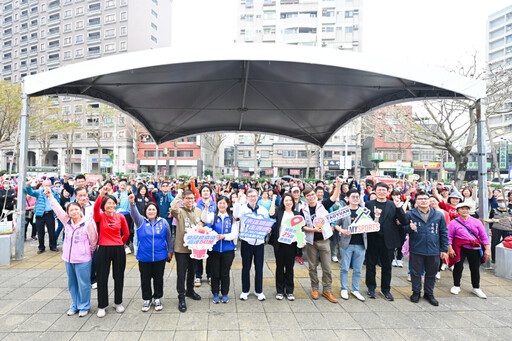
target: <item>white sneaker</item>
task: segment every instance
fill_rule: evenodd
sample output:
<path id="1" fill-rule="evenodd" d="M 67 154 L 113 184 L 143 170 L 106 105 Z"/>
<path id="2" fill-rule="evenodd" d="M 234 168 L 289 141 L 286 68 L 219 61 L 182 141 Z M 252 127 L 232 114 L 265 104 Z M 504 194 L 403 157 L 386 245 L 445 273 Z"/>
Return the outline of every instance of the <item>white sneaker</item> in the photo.
<path id="1" fill-rule="evenodd" d="M 115 308 L 116 312 L 119 313 L 123 313 L 125 310 L 124 306 L 122 304 L 116 305 L 118 304 L 113 304 L 113 308 Z"/>
<path id="2" fill-rule="evenodd" d="M 196 287 L 200 287 L 201 285 L 201 278 L 197 278 L 197 276 L 194 280 L 194 286 Z"/>
<path id="3" fill-rule="evenodd" d="M 359 300 L 361 301 L 365 301 L 364 295 L 363 297 L 358 291 L 352 291 L 351 294 Z"/>
<path id="4" fill-rule="evenodd" d="M 441 275 L 440 272 L 437 272 L 436 277 L 435 275 L 436 279 L 440 280 L 441 279 Z"/>
<path id="5" fill-rule="evenodd" d="M 127 246 L 126 245 L 125 250 L 126 255 L 131 254 L 131 251 L 129 247 Z"/>
<path id="6" fill-rule="evenodd" d="M 253 293 L 256 295 L 259 301 L 263 301 L 267 299 L 266 298 L 264 294 L 262 293 L 255 293 L 257 292 Z"/>
<path id="7" fill-rule="evenodd" d="M 392 266 L 395 267 L 399 266 L 398 265 L 397 261 L 395 258 L 392 262 Z"/>
<path id="8" fill-rule="evenodd" d="M 163 309 L 163 305 L 160 299 L 155 299 L 154 303 L 155 309 L 154 307 L 155 311 L 161 311 Z"/>
<path id="9" fill-rule="evenodd" d="M 97 289 L 97 281 L 95 284 L 94 282 L 91 286 L 92 289 Z"/>
<path id="10" fill-rule="evenodd" d="M 152 302 L 151 300 L 146 300 L 143 302 L 142 311 L 142 312 L 146 312 L 150 310 Z"/>
<path id="11" fill-rule="evenodd" d="M 71 309 L 70 308 L 67 312 L 67 316 L 71 316 L 75 315 L 78 311 L 74 311 Z"/>
<path id="12" fill-rule="evenodd" d="M 280 293 L 276 294 L 276 299 L 279 300 L 283 300 L 284 299 L 284 295 Z"/>
<path id="13" fill-rule="evenodd" d="M 246 301 L 248 299 L 249 293 L 245 293 L 243 291 L 240 295 L 240 300 Z"/>
<path id="14" fill-rule="evenodd" d="M 335 256 L 332 257 L 332 262 L 336 262 L 335 263 L 339 262 L 338 258 Z"/>
<path id="15" fill-rule="evenodd" d="M 407 276 L 407 279 L 410 283 L 412 281 L 410 272 Z"/>
<path id="16" fill-rule="evenodd" d="M 458 295 L 460 292 L 461 291 L 460 287 L 454 286 L 450 289 L 450 292 L 454 295 Z"/>
<path id="17" fill-rule="evenodd" d="M 79 313 L 79 317 L 85 317 L 88 313 L 88 311 L 80 311 Z"/>
<path id="18" fill-rule="evenodd" d="M 97 313 L 97 317 L 100 318 L 101 318 L 105 317 L 106 313 L 105 309 L 103 309 L 99 308 Z"/>
<path id="19" fill-rule="evenodd" d="M 397 262 L 397 266 L 402 268 L 403 266 L 403 262 L 404 261 L 400 260 L 395 261 Z"/>
<path id="20" fill-rule="evenodd" d="M 348 291 L 346 290 L 341 290 L 341 298 L 345 300 L 348 300 L 349 299 L 348 295 Z"/>
<path id="21" fill-rule="evenodd" d="M 447 270 L 448 266 L 447 264 L 443 263 L 441 266 L 441 271 L 443 271 Z"/>
<path id="22" fill-rule="evenodd" d="M 480 298 L 485 299 L 488 297 L 486 295 L 481 289 L 477 288 L 473 288 L 472 291 L 472 293 L 476 295 L 476 296 Z"/>

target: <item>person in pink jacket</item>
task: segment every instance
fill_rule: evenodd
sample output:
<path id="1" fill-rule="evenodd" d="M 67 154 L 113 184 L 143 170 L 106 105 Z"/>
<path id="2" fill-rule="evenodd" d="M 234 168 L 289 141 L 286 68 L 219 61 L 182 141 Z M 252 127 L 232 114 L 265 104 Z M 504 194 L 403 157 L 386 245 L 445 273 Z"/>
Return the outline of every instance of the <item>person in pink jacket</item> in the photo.
<path id="1" fill-rule="evenodd" d="M 83 216 L 81 207 L 78 202 L 73 202 L 67 205 L 65 212 L 48 188 L 43 192 L 49 199 L 52 208 L 57 217 L 64 225 L 65 235 L 62 258 L 65 262 L 65 265 L 68 276 L 68 286 L 72 299 L 72 303 L 67 313 L 68 317 L 78 313 L 80 318 L 86 316 L 91 306 L 90 300 L 91 296 L 91 287 L 90 282 L 92 255 L 97 246 L 98 236 L 95 222 Z"/>

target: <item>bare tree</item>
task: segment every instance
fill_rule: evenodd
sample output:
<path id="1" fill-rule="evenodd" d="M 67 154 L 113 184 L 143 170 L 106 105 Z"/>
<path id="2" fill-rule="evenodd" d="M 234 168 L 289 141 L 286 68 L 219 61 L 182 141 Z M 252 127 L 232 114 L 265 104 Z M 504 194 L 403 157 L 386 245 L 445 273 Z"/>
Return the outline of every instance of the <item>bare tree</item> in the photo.
<path id="1" fill-rule="evenodd" d="M 319 149 L 311 144 L 305 143 L 304 146 L 305 146 L 307 162 L 306 167 L 306 178 L 309 178 L 310 168 L 310 163 L 313 156 L 317 153 L 318 153 Z"/>
<path id="2" fill-rule="evenodd" d="M 253 139 L 253 147 L 254 167 L 254 177 L 255 179 L 259 178 L 258 169 L 258 161 L 259 161 L 257 157 L 257 146 L 262 142 L 264 135 L 259 133 L 254 133 L 252 137 Z"/>
<path id="3" fill-rule="evenodd" d="M 19 115 L 22 106 L 21 99 L 21 84 L 14 84 L 8 81 L 0 81 L 0 145 L 9 141 L 16 131 L 19 123 Z"/>
<path id="4" fill-rule="evenodd" d="M 203 134 L 202 136 L 206 143 L 207 143 L 208 147 L 213 153 L 213 177 L 215 180 L 217 173 L 217 165 L 218 153 L 221 146 L 224 141 L 226 140 L 227 136 L 226 134 L 218 133 L 214 134 Z"/>
<path id="5" fill-rule="evenodd" d="M 102 142 L 105 128 L 110 128 L 114 125 L 115 115 L 115 111 L 113 108 L 103 105 L 98 108 L 94 108 L 90 106 L 88 106 L 86 115 L 87 119 L 86 127 L 87 133 L 90 137 L 94 139 L 98 149 L 98 164 L 101 165 L 102 153 Z"/>

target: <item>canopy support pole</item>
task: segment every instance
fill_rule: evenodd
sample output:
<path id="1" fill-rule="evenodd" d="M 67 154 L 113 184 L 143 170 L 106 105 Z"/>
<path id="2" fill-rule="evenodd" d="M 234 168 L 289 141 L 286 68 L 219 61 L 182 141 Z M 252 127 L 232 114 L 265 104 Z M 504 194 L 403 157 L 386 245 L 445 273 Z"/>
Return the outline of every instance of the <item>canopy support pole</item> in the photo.
<path id="1" fill-rule="evenodd" d="M 23 80 L 22 85 L 22 109 L 20 119 L 20 142 L 19 163 L 18 192 L 16 214 L 17 216 L 15 230 L 16 241 L 15 248 L 15 260 L 20 260 L 24 258 L 24 237 L 26 205 L 26 191 L 25 193 L 28 150 L 29 120 L 29 112 L 30 100 L 27 95 L 25 89 L 25 83 Z"/>
<path id="2" fill-rule="evenodd" d="M 155 178 L 159 177 L 158 176 L 158 172 L 159 158 L 159 148 L 157 143 L 155 142 L 155 174 Z"/>
<path id="3" fill-rule="evenodd" d="M 476 110 L 477 138 L 478 172 L 478 180 L 479 214 L 480 218 L 484 219 L 488 217 L 488 200 L 487 177 L 487 170 L 486 149 L 484 132 L 485 134 L 485 104 L 483 99 L 476 100 L 475 107 L 470 110 Z M 485 225 L 487 234 L 489 234 L 489 229 L 488 224 Z"/>

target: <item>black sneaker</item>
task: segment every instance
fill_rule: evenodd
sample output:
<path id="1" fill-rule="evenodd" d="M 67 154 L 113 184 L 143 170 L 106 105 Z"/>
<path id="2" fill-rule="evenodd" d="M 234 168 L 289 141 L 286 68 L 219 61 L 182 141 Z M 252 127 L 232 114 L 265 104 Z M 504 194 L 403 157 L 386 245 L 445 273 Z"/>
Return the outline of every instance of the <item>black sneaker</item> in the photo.
<path id="1" fill-rule="evenodd" d="M 373 289 L 368 289 L 367 295 L 369 298 L 376 299 L 376 297 L 375 290 Z"/>
<path id="2" fill-rule="evenodd" d="M 437 301 L 433 295 L 428 294 L 424 294 L 424 298 L 432 305 L 435 306 L 439 306 L 439 302 Z"/>
<path id="3" fill-rule="evenodd" d="M 45 249 L 39 249 L 37 252 L 37 254 L 41 254 L 41 253 L 45 252 Z"/>
<path id="4" fill-rule="evenodd" d="M 386 292 L 380 291 L 380 294 L 388 301 L 394 301 L 394 297 L 393 296 L 390 292 Z"/>
<path id="5" fill-rule="evenodd" d="M 201 300 L 201 296 L 195 292 L 194 291 L 190 293 L 186 293 L 185 296 L 190 298 L 194 300 Z"/>
<path id="6" fill-rule="evenodd" d="M 420 293 L 418 292 L 413 292 L 413 293 L 410 297 L 410 301 L 414 303 L 418 303 L 420 298 Z"/>
<path id="7" fill-rule="evenodd" d="M 59 251 L 58 248 L 51 248 L 50 251 L 57 252 Z"/>

